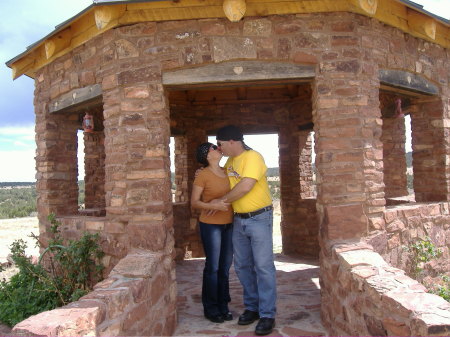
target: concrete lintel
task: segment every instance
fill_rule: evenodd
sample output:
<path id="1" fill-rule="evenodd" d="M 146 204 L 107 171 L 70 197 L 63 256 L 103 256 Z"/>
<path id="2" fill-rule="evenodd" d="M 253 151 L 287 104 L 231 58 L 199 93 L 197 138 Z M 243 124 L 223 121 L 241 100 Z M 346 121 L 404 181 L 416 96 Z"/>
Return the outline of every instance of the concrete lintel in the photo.
<path id="1" fill-rule="evenodd" d="M 390 86 L 398 88 L 405 90 L 409 90 L 427 95 L 439 95 L 439 88 L 435 85 L 421 76 L 419 75 L 404 71 L 399 70 L 395 70 L 379 69 L 379 79 L 381 83 Z"/>
<path id="2" fill-rule="evenodd" d="M 52 102 L 49 106 L 49 112 L 52 113 L 60 112 L 69 108 L 71 108 L 95 99 L 102 96 L 102 89 L 100 84 L 94 84 L 81 88 L 73 90 L 67 93 L 62 95 L 56 100 Z"/>
<path id="3" fill-rule="evenodd" d="M 264 81 L 303 79 L 304 80 L 315 77 L 315 65 L 305 65 L 276 62 L 244 61 L 231 61 L 216 64 L 212 64 L 195 68 L 176 70 L 163 73 L 163 85 L 171 86 L 191 84 L 235 82 Z"/>

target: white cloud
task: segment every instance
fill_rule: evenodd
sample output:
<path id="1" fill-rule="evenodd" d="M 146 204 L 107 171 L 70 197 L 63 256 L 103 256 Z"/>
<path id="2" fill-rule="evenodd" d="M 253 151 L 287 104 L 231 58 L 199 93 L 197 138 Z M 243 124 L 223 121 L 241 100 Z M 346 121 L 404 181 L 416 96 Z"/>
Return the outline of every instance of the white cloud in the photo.
<path id="1" fill-rule="evenodd" d="M 16 136 L 20 135 L 23 136 L 32 137 L 34 140 L 34 125 L 29 125 L 31 126 L 10 127 L 0 127 L 0 135 L 5 136 Z"/>
<path id="2" fill-rule="evenodd" d="M 0 158 L 3 158 L 2 163 L 0 166 L 0 181 L 3 182 L 23 182 L 21 181 L 31 182 L 35 181 L 35 159 L 34 161 L 35 151 L 33 150 L 28 150 L 24 151 L 0 151 Z"/>

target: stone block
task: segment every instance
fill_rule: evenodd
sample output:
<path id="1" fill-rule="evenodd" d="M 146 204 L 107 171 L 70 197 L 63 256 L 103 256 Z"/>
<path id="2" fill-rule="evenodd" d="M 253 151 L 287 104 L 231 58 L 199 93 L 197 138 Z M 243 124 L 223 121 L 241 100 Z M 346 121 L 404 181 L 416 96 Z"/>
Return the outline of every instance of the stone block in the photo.
<path id="1" fill-rule="evenodd" d="M 159 253 L 152 252 L 146 251 L 133 251 L 124 258 L 114 267 L 109 276 L 111 277 L 116 275 L 120 275 L 125 277 L 134 278 L 149 278 L 153 277 L 158 265 L 161 262 L 163 254 Z"/>
<path id="2" fill-rule="evenodd" d="M 214 62 L 220 62 L 225 60 L 234 59 L 255 59 L 257 55 L 256 50 L 256 45 L 251 38 L 237 37 L 233 38 L 229 37 L 214 37 L 212 41 L 213 55 Z"/>
<path id="3" fill-rule="evenodd" d="M 399 321 L 394 319 L 395 318 L 387 317 L 382 320 L 383 327 L 387 330 L 386 331 L 388 336 L 411 336 L 411 330 L 409 326 L 403 321 Z"/>
<path id="4" fill-rule="evenodd" d="M 243 35 L 254 36 L 270 36 L 272 28 L 272 23 L 270 20 L 266 19 L 258 19 L 256 20 L 246 20 L 244 23 L 243 31 Z"/>
<path id="5" fill-rule="evenodd" d="M 327 220 L 325 229 L 329 239 L 342 239 L 360 237 L 367 233 L 367 216 L 366 216 L 362 205 L 358 204 L 353 205 L 328 206 L 325 209 Z"/>
<path id="6" fill-rule="evenodd" d="M 355 250 L 353 251 L 345 252 L 341 252 L 338 257 L 341 264 L 344 268 L 349 269 L 358 266 L 364 266 L 364 265 L 376 267 L 382 267 L 388 265 L 382 257 L 377 253 L 373 251 L 369 250 Z"/>
<path id="7" fill-rule="evenodd" d="M 93 336 L 97 335 L 97 330 L 96 330 L 101 314 L 99 307 L 93 307 L 89 308 L 61 308 L 41 313 L 33 316 L 17 324 L 13 329 L 13 334 L 43 336 Z"/>
<path id="8" fill-rule="evenodd" d="M 166 231 L 163 223 L 147 224 L 139 224 L 133 223 L 128 225 L 128 231 L 130 238 L 130 243 L 132 247 L 142 249 L 148 249 L 152 251 L 161 251 L 164 249 L 164 245 L 166 237 Z"/>

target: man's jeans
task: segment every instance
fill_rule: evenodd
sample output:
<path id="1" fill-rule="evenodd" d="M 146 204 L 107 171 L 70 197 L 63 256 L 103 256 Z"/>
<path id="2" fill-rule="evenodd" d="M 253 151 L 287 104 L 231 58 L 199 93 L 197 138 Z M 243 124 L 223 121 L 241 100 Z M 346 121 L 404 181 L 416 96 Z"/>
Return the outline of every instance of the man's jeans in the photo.
<path id="1" fill-rule="evenodd" d="M 234 253 L 234 264 L 235 270 L 244 290 L 244 304 L 246 309 L 259 313 L 260 317 L 274 318 L 276 311 L 276 272 L 274 264 L 273 247 L 273 211 L 270 210 L 250 218 L 244 219 L 237 216 L 234 217 L 233 243 Z"/>
<path id="2" fill-rule="evenodd" d="M 200 232 L 206 258 L 203 274 L 202 299 L 205 316 L 212 316 L 229 313 L 228 304 L 231 300 L 229 292 L 229 270 L 231 266 L 233 258 L 232 236 L 233 228 L 233 224 L 223 225 L 216 225 L 199 222 L 200 226 Z"/>

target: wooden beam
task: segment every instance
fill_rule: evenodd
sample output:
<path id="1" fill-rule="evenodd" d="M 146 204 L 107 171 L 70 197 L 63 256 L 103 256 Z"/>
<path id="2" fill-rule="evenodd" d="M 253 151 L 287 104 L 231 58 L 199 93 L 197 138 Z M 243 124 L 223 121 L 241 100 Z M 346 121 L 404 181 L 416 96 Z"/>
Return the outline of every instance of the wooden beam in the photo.
<path id="1" fill-rule="evenodd" d="M 407 18 L 410 29 L 430 39 L 435 40 L 436 38 L 436 21 L 435 19 L 424 14 L 408 8 L 407 13 Z"/>
<path id="2" fill-rule="evenodd" d="M 57 53 L 69 47 L 71 42 L 72 37 L 72 33 L 70 25 L 69 27 L 59 32 L 55 35 L 45 41 L 45 45 L 44 46 L 45 50 L 46 58 L 49 59 Z"/>
<path id="3" fill-rule="evenodd" d="M 27 55 L 16 62 L 12 65 L 12 76 L 13 80 L 14 80 L 22 75 L 31 69 L 33 69 L 35 63 L 35 59 L 31 55 Z"/>
<path id="4" fill-rule="evenodd" d="M 378 6 L 378 0 L 351 0 L 351 2 L 355 8 L 356 13 L 357 12 L 361 12 L 363 14 L 372 16 L 376 13 Z"/>
<path id="5" fill-rule="evenodd" d="M 113 25 L 115 21 L 117 22 L 121 16 L 125 13 L 126 9 L 125 5 L 118 5 L 116 6 L 103 6 L 95 8 L 94 16 L 97 29 L 100 30 L 106 29 L 109 25 Z"/>
<path id="6" fill-rule="evenodd" d="M 419 75 L 413 73 L 397 70 L 393 70 L 379 69 L 379 79 L 382 84 L 402 89 L 403 90 L 416 92 L 421 93 L 427 95 L 438 95 L 439 91 L 438 87 L 431 82 L 427 80 Z"/>
<path id="7" fill-rule="evenodd" d="M 244 0 L 224 0 L 223 3 L 223 9 L 226 16 L 231 22 L 237 22 L 241 20 L 244 15 L 246 11 L 246 1 Z"/>
<path id="8" fill-rule="evenodd" d="M 167 86 L 175 86 L 177 85 L 225 82 L 260 81 L 269 80 L 294 79 L 312 79 L 315 75 L 315 66 L 309 65 L 302 65 L 278 62 L 244 61 L 233 61 L 207 65 L 194 68 L 163 72 L 163 84 Z"/>
<path id="9" fill-rule="evenodd" d="M 63 95 L 49 105 L 49 112 L 52 113 L 60 112 L 63 110 L 74 107 L 102 96 L 102 89 L 100 84 L 96 84 L 77 89 L 75 89 L 70 92 Z"/>

